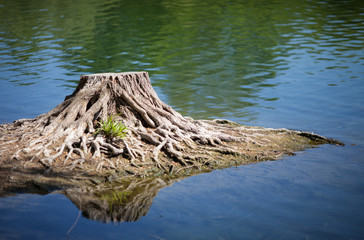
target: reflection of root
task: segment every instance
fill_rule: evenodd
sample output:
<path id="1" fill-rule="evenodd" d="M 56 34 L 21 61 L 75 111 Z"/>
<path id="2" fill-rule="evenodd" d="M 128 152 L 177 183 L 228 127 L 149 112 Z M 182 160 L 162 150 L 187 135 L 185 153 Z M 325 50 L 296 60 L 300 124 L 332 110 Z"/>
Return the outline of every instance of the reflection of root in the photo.
<path id="1" fill-rule="evenodd" d="M 136 221 L 147 214 L 152 204 L 160 189 L 161 189 L 172 183 L 165 182 L 164 180 L 157 178 L 152 178 L 148 179 L 138 179 L 133 181 L 127 180 L 119 182 L 116 188 L 103 187 L 101 191 L 81 189 L 74 188 L 65 190 L 64 193 L 82 212 L 83 216 L 93 220 L 104 222 L 127 222 Z"/>

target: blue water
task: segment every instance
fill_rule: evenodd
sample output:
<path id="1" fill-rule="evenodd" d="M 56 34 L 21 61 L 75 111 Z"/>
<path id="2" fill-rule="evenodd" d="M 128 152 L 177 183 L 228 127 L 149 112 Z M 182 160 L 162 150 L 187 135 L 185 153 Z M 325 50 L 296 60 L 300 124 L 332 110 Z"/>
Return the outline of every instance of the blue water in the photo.
<path id="1" fill-rule="evenodd" d="M 362 1 L 227 1 L 223 2 L 214 0 L 204 1 L 183 0 L 177 1 L 63 1 L 4 1 L 0 2 L 0 122 L 10 122 L 20 118 L 32 118 L 53 108 L 74 90 L 80 75 L 89 73 L 127 71 L 148 71 L 153 85 L 161 99 L 183 114 L 197 119 L 225 118 L 245 124 L 277 128 L 282 127 L 310 131 L 343 141 L 344 147 L 326 145 L 304 151 L 278 161 L 260 163 L 193 176 L 160 190 L 147 214 L 136 222 L 102 223 L 85 218 L 66 196 L 57 193 L 45 195 L 22 194 L 0 199 L 0 239 L 364 239 L 364 5 Z"/>

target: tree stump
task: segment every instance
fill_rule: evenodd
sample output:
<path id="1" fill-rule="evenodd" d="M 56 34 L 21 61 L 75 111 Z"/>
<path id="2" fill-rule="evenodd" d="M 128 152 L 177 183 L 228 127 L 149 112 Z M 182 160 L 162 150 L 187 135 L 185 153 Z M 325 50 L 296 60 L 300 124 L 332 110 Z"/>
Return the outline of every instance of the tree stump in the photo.
<path id="1" fill-rule="evenodd" d="M 73 94 L 66 97 L 64 101 L 49 112 L 32 119 L 21 119 L 9 124 L 0 125 L 0 164 L 20 162 L 25 168 L 40 164 L 49 169 L 66 171 L 68 169 L 74 169 L 102 171 L 115 170 L 124 175 L 135 175 L 139 176 L 171 174 L 187 174 L 276 158 L 318 144 L 326 143 L 341 144 L 340 142 L 311 133 L 281 129 L 272 129 L 243 126 L 227 120 L 195 120 L 181 115 L 159 99 L 152 86 L 147 72 L 127 72 L 123 73 L 107 73 L 87 75 L 82 76 L 78 85 Z M 95 134 L 98 124 L 109 116 L 113 116 L 118 122 L 122 122 L 128 129 L 127 137 L 120 139 L 111 139 L 101 134 Z"/>

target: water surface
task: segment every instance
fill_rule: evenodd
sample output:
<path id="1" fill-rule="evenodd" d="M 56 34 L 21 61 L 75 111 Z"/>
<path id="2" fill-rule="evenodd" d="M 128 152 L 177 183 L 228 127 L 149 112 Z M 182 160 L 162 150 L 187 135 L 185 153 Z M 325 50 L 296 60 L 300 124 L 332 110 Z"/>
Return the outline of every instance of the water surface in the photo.
<path id="1" fill-rule="evenodd" d="M 53 108 L 75 89 L 80 75 L 99 72 L 148 71 L 153 85 L 161 99 L 186 116 L 201 119 L 226 118 L 243 124 L 277 128 L 282 127 L 314 132 L 343 141 L 347 146 L 321 146 L 275 162 L 267 162 L 194 176 L 160 190 L 146 216 L 135 222 L 107 224 L 85 218 L 67 198 L 60 194 L 39 195 L 23 194 L 0 199 L 0 238 L 7 239 L 325 239 L 364 239 L 364 137 L 364 2 L 355 0 L 341 1 L 262 1 L 202 1 L 185 0 L 171 1 L 139 0 L 77 1 L 1 0 L 0 5 L 0 122 L 10 122 L 20 118 L 32 118 Z"/>

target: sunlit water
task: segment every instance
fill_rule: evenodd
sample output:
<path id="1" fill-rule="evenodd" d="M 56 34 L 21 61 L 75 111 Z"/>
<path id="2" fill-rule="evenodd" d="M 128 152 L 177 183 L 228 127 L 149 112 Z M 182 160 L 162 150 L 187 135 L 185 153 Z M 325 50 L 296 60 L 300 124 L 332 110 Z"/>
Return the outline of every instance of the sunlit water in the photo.
<path id="1" fill-rule="evenodd" d="M 81 74 L 101 72 L 148 71 L 153 85 L 161 99 L 184 115 L 202 119 L 225 118 L 245 124 L 276 128 L 283 127 L 314 132 L 343 141 L 347 146 L 320 146 L 274 162 L 267 162 L 194 176 L 160 190 L 147 215 L 136 222 L 106 224 L 79 217 L 79 211 L 65 196 L 57 194 L 41 195 L 22 194 L 0 199 L 0 239 L 364 239 L 364 1 L 218 1 L 214 0 L 204 1 L 183 0 L 175 1 L 115 1 L 72 1 L 2 0 L 0 4 L 0 122 L 10 122 L 20 118 L 32 118 L 53 108 L 72 92 Z"/>

